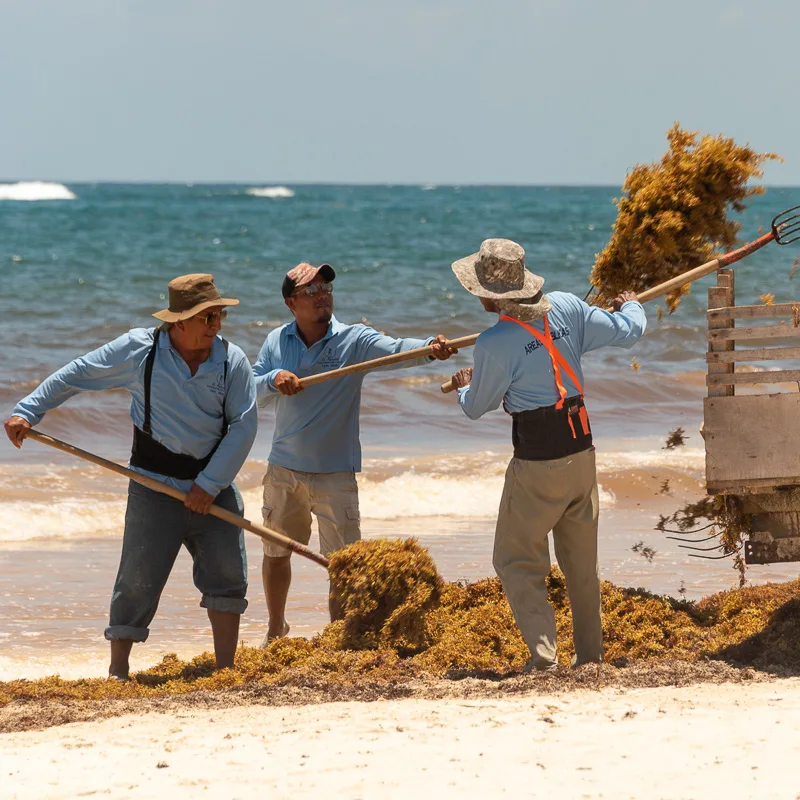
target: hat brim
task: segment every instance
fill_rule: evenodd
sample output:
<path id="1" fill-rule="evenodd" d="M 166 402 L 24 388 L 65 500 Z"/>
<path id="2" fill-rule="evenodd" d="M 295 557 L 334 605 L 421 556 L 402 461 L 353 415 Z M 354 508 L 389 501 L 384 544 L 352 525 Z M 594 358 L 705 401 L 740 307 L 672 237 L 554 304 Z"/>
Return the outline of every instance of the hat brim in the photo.
<path id="1" fill-rule="evenodd" d="M 172 323 L 188 319 L 208 308 L 220 306 L 235 306 L 239 304 L 240 300 L 231 298 L 219 298 L 214 300 L 206 301 L 182 312 L 172 312 L 168 308 L 153 314 L 152 316 L 164 322 Z"/>
<path id="2" fill-rule="evenodd" d="M 464 288 L 470 293 L 478 297 L 483 297 L 489 299 L 524 299 L 533 297 L 540 292 L 545 283 L 545 279 L 525 269 L 523 286 L 519 288 L 510 288 L 506 291 L 497 292 L 486 288 L 480 281 L 476 272 L 476 265 L 480 257 L 479 252 L 471 255 L 452 263 L 452 270 Z"/>

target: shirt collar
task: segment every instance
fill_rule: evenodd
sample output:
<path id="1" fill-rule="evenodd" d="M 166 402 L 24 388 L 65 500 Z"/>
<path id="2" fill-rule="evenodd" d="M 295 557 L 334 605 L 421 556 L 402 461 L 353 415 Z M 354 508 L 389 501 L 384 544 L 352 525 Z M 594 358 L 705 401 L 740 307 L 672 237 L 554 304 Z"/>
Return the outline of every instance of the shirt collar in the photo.
<path id="1" fill-rule="evenodd" d="M 346 326 L 339 322 L 333 314 L 327 330 L 327 331 L 320 341 L 325 341 L 329 339 L 334 335 L 342 330 Z M 298 332 L 296 320 L 294 320 L 287 325 L 287 333 L 296 337 L 302 342 L 302 338 Z"/>
<path id="2" fill-rule="evenodd" d="M 203 364 L 212 363 L 212 364 L 223 363 L 227 357 L 227 353 L 224 344 L 219 333 L 215 338 L 209 357 Z M 162 329 L 158 342 L 159 349 L 165 349 L 172 350 L 175 355 L 181 357 L 172 344 L 168 330 Z"/>

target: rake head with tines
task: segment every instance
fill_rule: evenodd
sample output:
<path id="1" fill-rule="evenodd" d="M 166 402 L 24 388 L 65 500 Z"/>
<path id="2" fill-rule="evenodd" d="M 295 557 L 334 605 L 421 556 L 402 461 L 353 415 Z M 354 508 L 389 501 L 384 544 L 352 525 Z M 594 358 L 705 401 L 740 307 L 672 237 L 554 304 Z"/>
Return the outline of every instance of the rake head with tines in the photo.
<path id="1" fill-rule="evenodd" d="M 773 236 L 776 242 L 780 245 L 787 245 L 800 240 L 800 206 L 796 206 L 780 213 L 773 219 L 771 227 Z"/>

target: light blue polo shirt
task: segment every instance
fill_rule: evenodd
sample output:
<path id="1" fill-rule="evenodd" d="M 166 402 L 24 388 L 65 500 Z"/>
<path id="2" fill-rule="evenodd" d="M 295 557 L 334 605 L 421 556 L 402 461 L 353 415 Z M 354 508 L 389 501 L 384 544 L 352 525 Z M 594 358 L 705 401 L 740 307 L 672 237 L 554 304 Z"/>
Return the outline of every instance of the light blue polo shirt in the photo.
<path id="1" fill-rule="evenodd" d="M 499 321 L 478 337 L 474 352 L 474 369 L 471 384 L 459 390 L 459 403 L 468 417 L 476 419 L 502 405 L 510 413 L 554 405 L 559 399 L 551 357 L 545 347 L 523 327 L 514 322 Z M 589 305 L 571 293 L 553 292 L 547 295 L 553 308 L 547 316 L 554 345 L 570 365 L 582 386 L 584 381 L 581 365 L 582 354 L 604 346 L 632 347 L 646 330 L 646 318 L 642 305 L 634 301 L 626 302 L 619 312 L 613 313 Z M 578 395 L 579 391 L 562 368 L 561 378 L 569 398 Z M 539 332 L 544 333 L 544 320 L 540 319 L 526 323 Z"/>
<path id="2" fill-rule="evenodd" d="M 275 427 L 269 462 L 297 471 L 319 473 L 361 470 L 361 452 L 359 426 L 361 387 L 366 373 L 359 373 L 313 385 L 292 396 L 281 395 L 273 385 L 278 371 L 287 370 L 301 378 L 428 345 L 434 339 L 392 338 L 362 324 L 344 325 L 333 316 L 325 336 L 308 349 L 299 334 L 295 320 L 269 333 L 253 368 L 260 405 L 274 403 L 276 407 Z M 394 369 L 428 363 L 428 356 L 383 369 Z"/>
<path id="3" fill-rule="evenodd" d="M 209 357 L 192 377 L 189 367 L 172 345 L 169 335 L 164 331 L 159 337 L 151 384 L 151 426 L 153 438 L 174 452 L 186 454 L 199 459 L 208 455 L 221 437 L 223 403 L 230 428 L 207 466 L 194 481 L 203 490 L 215 496 L 232 483 L 252 447 L 257 428 L 256 390 L 249 361 L 241 349 L 230 342 L 227 353 L 220 335 L 215 338 Z M 146 357 L 152 348 L 155 328 L 136 328 L 91 352 L 74 360 L 43 381 L 37 389 L 18 403 L 13 412 L 33 425 L 38 424 L 46 413 L 80 392 L 109 389 L 126 389 L 131 396 L 130 417 L 135 425 L 141 429 L 144 421 L 144 374 Z M 185 492 L 191 488 L 192 480 L 179 480 L 132 467 L 136 471 L 162 481 Z M 227 384 L 224 377 L 224 364 L 228 358 Z"/>

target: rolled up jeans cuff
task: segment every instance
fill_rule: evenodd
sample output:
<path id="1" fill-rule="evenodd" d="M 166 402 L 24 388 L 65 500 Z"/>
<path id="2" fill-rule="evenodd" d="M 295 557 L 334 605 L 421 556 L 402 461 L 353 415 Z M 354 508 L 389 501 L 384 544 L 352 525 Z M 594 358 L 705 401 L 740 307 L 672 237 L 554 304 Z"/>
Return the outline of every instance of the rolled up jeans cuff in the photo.
<path id="1" fill-rule="evenodd" d="M 149 635 L 149 629 L 139 627 L 120 625 L 114 625 L 105 628 L 105 638 L 110 641 L 115 640 L 129 640 L 138 643 L 146 641 Z"/>
<path id="2" fill-rule="evenodd" d="M 248 605 L 248 601 L 244 598 L 237 598 L 214 596 L 204 594 L 200 602 L 200 606 L 209 610 L 218 612 L 238 614 L 243 614 Z"/>

